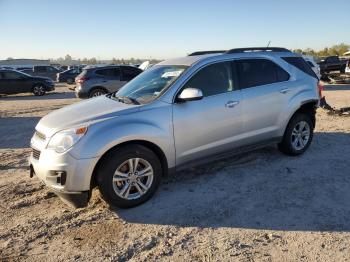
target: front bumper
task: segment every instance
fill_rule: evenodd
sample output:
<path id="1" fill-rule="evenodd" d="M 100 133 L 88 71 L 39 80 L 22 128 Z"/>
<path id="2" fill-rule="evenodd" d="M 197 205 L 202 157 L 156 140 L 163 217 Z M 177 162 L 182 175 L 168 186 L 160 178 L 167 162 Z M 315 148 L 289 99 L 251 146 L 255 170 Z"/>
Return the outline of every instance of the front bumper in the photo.
<path id="1" fill-rule="evenodd" d="M 31 171 L 31 177 L 34 174 L 49 188 L 53 190 L 63 201 L 75 207 L 81 207 L 86 205 L 89 199 L 91 178 L 93 171 L 98 159 L 97 158 L 83 159 L 76 159 L 67 152 L 62 154 L 59 154 L 52 150 L 45 149 L 39 150 L 34 149 L 29 158 L 29 163 Z"/>

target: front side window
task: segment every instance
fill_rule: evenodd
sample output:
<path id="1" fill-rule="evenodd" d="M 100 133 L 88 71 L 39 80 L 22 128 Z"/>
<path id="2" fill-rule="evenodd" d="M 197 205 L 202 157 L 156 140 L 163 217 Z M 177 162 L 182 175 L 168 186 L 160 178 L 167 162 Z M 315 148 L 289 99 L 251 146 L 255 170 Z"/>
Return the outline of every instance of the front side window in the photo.
<path id="1" fill-rule="evenodd" d="M 289 74 L 279 66 L 273 62 L 269 60 L 265 59 L 244 59 L 236 62 L 239 82 L 240 88 L 245 89 L 243 88 L 248 88 L 256 86 L 265 85 L 289 80 Z"/>
<path id="2" fill-rule="evenodd" d="M 198 89 L 202 91 L 204 97 L 225 93 L 233 90 L 233 84 L 231 74 L 231 62 L 219 62 L 221 63 L 216 63 L 205 67 L 198 72 L 187 82 L 183 88 L 194 88 Z"/>
<path id="3" fill-rule="evenodd" d="M 144 104 L 149 103 L 153 101 L 168 89 L 175 80 L 187 69 L 187 66 L 182 66 L 164 65 L 162 66 L 155 66 L 145 71 L 125 85 L 117 92 L 112 94 L 111 98 L 126 97 L 140 104 Z"/>

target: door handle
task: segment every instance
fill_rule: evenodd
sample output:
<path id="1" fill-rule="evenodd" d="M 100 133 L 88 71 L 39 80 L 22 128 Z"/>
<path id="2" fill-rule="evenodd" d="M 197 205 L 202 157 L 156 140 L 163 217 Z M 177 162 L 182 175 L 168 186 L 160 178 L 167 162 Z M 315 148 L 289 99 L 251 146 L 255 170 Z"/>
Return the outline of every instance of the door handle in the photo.
<path id="1" fill-rule="evenodd" d="M 281 89 L 280 92 L 280 93 L 285 94 L 289 92 L 291 90 L 288 88 L 283 88 L 285 89 Z"/>
<path id="2" fill-rule="evenodd" d="M 238 104 L 239 104 L 239 101 L 228 101 L 225 105 L 225 107 L 232 108 Z"/>

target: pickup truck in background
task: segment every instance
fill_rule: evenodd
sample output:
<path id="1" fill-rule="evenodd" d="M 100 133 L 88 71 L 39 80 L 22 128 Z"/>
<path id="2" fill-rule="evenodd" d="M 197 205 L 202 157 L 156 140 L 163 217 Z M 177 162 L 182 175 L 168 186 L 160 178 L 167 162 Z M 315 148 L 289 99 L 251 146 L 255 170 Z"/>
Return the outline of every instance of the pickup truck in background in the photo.
<path id="1" fill-rule="evenodd" d="M 346 59 L 341 59 L 337 56 L 330 56 L 323 59 L 318 63 L 320 67 L 321 74 L 326 73 L 333 71 L 340 71 L 340 73 L 344 73 L 345 71 L 346 66 L 348 62 L 348 60 Z"/>
<path id="2" fill-rule="evenodd" d="M 48 77 L 55 81 L 56 79 L 57 73 L 59 73 L 62 71 L 52 66 L 35 66 L 31 69 L 27 69 L 21 70 L 21 72 L 34 76 Z"/>

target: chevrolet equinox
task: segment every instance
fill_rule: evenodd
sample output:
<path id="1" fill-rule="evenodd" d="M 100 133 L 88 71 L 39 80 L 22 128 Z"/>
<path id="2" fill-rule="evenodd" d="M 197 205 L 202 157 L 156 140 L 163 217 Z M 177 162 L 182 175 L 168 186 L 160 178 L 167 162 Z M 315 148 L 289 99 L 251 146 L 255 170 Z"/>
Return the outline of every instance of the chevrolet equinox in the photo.
<path id="1" fill-rule="evenodd" d="M 315 123 L 315 112 L 319 102 L 318 78 L 302 57 L 283 48 L 241 48 L 221 51 L 196 52 L 185 57 L 164 61 L 143 72 L 116 92 L 73 104 L 52 112 L 41 119 L 31 140 L 30 175 L 35 175 L 66 202 L 76 207 L 86 206 L 89 200 L 92 188 L 97 186 L 104 200 L 111 205 L 125 208 L 136 206 L 150 199 L 159 185 L 163 175 L 200 163 L 224 157 L 229 152 L 241 152 L 276 143 L 280 151 L 288 155 L 294 156 L 302 154 L 309 146 L 312 140 Z"/>

